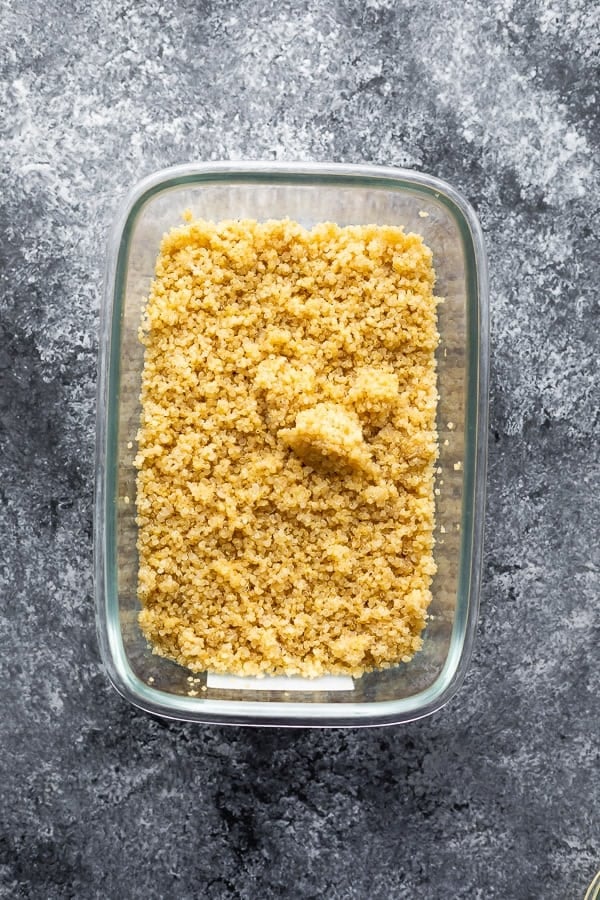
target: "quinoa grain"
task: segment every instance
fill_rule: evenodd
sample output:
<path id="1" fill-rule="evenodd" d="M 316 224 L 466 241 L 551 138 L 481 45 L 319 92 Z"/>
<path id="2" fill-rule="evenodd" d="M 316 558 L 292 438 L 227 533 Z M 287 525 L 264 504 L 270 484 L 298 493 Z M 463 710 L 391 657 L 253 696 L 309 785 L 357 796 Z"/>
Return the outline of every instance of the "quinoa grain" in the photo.
<path id="1" fill-rule="evenodd" d="M 286 673 L 311 677 L 326 673 L 355 674 L 409 660 L 421 645 L 433 575 L 434 469 L 437 456 L 435 350 L 438 340 L 432 255 L 419 236 L 391 226 L 348 226 L 325 223 L 308 230 L 291 221 L 192 221 L 164 236 L 140 332 L 145 349 L 137 459 L 138 591 L 142 606 L 139 624 L 156 651 L 197 672 L 207 670 L 247 675 Z"/>

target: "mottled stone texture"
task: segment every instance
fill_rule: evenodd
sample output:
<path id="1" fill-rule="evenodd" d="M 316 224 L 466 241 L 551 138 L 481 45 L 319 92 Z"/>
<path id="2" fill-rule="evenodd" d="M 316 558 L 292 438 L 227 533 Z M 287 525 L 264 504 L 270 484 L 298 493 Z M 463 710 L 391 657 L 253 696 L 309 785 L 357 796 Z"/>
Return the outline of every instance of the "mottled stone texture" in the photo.
<path id="1" fill-rule="evenodd" d="M 469 0 L 454 3 L 381 0 L 218 1 L 1 0 L 0 333 L 0 515 L 1 647 L 0 896 L 8 898 L 291 898 L 563 900 L 580 897 L 600 862 L 598 737 L 599 393 L 598 97 L 600 9 L 592 0 Z M 489 491 L 481 619 L 473 663 L 465 685 L 450 706 L 429 720 L 387 730 L 281 731 L 162 724 L 131 708 L 110 688 L 98 662 L 92 597 L 92 496 L 97 330 L 105 240 L 118 200 L 140 176 L 173 162 L 245 158 L 368 162 L 408 166 L 449 179 L 473 202 L 484 226 L 491 264 L 492 358 Z"/>

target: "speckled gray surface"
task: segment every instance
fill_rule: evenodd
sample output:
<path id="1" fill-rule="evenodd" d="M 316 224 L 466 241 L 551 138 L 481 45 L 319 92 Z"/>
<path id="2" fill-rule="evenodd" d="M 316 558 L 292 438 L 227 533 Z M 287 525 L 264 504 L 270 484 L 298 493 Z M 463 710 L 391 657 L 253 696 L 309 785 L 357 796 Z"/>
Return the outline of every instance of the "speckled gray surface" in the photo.
<path id="1" fill-rule="evenodd" d="M 588 0 L 497 0 L 449 4 L 385 0 L 289 2 L 74 2 L 5 0 L 0 4 L 1 68 L 0 530 L 1 642 L 0 896 L 10 898 L 422 898 L 579 899 L 600 862 L 598 737 L 599 393 L 598 99 L 600 8 Z M 466 683 L 451 705 L 431 719 L 389 730 L 292 732 L 162 724 L 129 707 L 109 686 L 99 664 L 92 599 L 92 501 L 97 328 L 106 234 L 119 199 L 141 175 L 175 162 L 240 157 L 371 162 L 414 167 L 452 181 L 473 202 L 484 227 L 490 257 L 493 340 L 489 489 L 481 618 L 474 658 Z"/>

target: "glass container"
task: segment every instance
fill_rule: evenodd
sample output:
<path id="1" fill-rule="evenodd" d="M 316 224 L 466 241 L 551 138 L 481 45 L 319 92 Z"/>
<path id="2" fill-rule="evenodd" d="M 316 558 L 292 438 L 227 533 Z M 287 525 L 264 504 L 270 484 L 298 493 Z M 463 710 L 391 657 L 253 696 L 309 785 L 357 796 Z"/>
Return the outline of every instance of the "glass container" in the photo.
<path id="1" fill-rule="evenodd" d="M 366 726 L 407 722 L 435 712 L 453 696 L 463 680 L 472 648 L 478 612 L 485 488 L 489 345 L 487 268 L 482 233 L 473 209 L 453 187 L 433 177 L 401 169 L 330 164 L 235 163 L 189 164 L 161 171 L 139 182 L 122 205 L 110 237 L 100 337 L 95 510 L 95 585 L 98 634 L 103 663 L 114 687 L 136 706 L 156 715 L 188 721 L 287 726 Z M 308 227 L 323 221 L 350 224 L 392 224 L 420 233 L 431 249 L 437 277 L 436 294 L 445 300 L 438 308 L 441 342 L 437 353 L 439 450 L 436 505 L 435 557 L 437 566 L 423 647 L 410 662 L 355 678 L 291 679 L 244 679 L 192 674 L 174 662 L 153 654 L 138 625 L 134 460 L 139 419 L 143 347 L 138 338 L 141 310 L 150 286 L 162 236 L 189 207 L 196 216 L 216 221 L 228 218 L 291 218 Z"/>

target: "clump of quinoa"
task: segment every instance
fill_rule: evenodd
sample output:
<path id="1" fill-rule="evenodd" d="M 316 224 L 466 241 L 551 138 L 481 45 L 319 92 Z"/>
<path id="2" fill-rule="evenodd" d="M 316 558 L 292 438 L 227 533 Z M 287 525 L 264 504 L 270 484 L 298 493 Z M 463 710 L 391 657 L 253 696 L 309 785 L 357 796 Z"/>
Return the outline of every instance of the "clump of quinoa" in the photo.
<path id="1" fill-rule="evenodd" d="M 142 412 L 136 461 L 140 626 L 156 651 L 193 670 L 250 675 L 285 673 L 313 677 L 325 673 L 359 674 L 409 660 L 421 646 L 433 576 L 434 466 L 437 456 L 435 351 L 438 341 L 432 253 L 419 236 L 391 226 L 339 226 L 325 222 L 309 230 L 292 221 L 192 221 L 188 214 L 186 223 L 164 236 L 140 332 L 145 351 L 141 398 Z"/>

